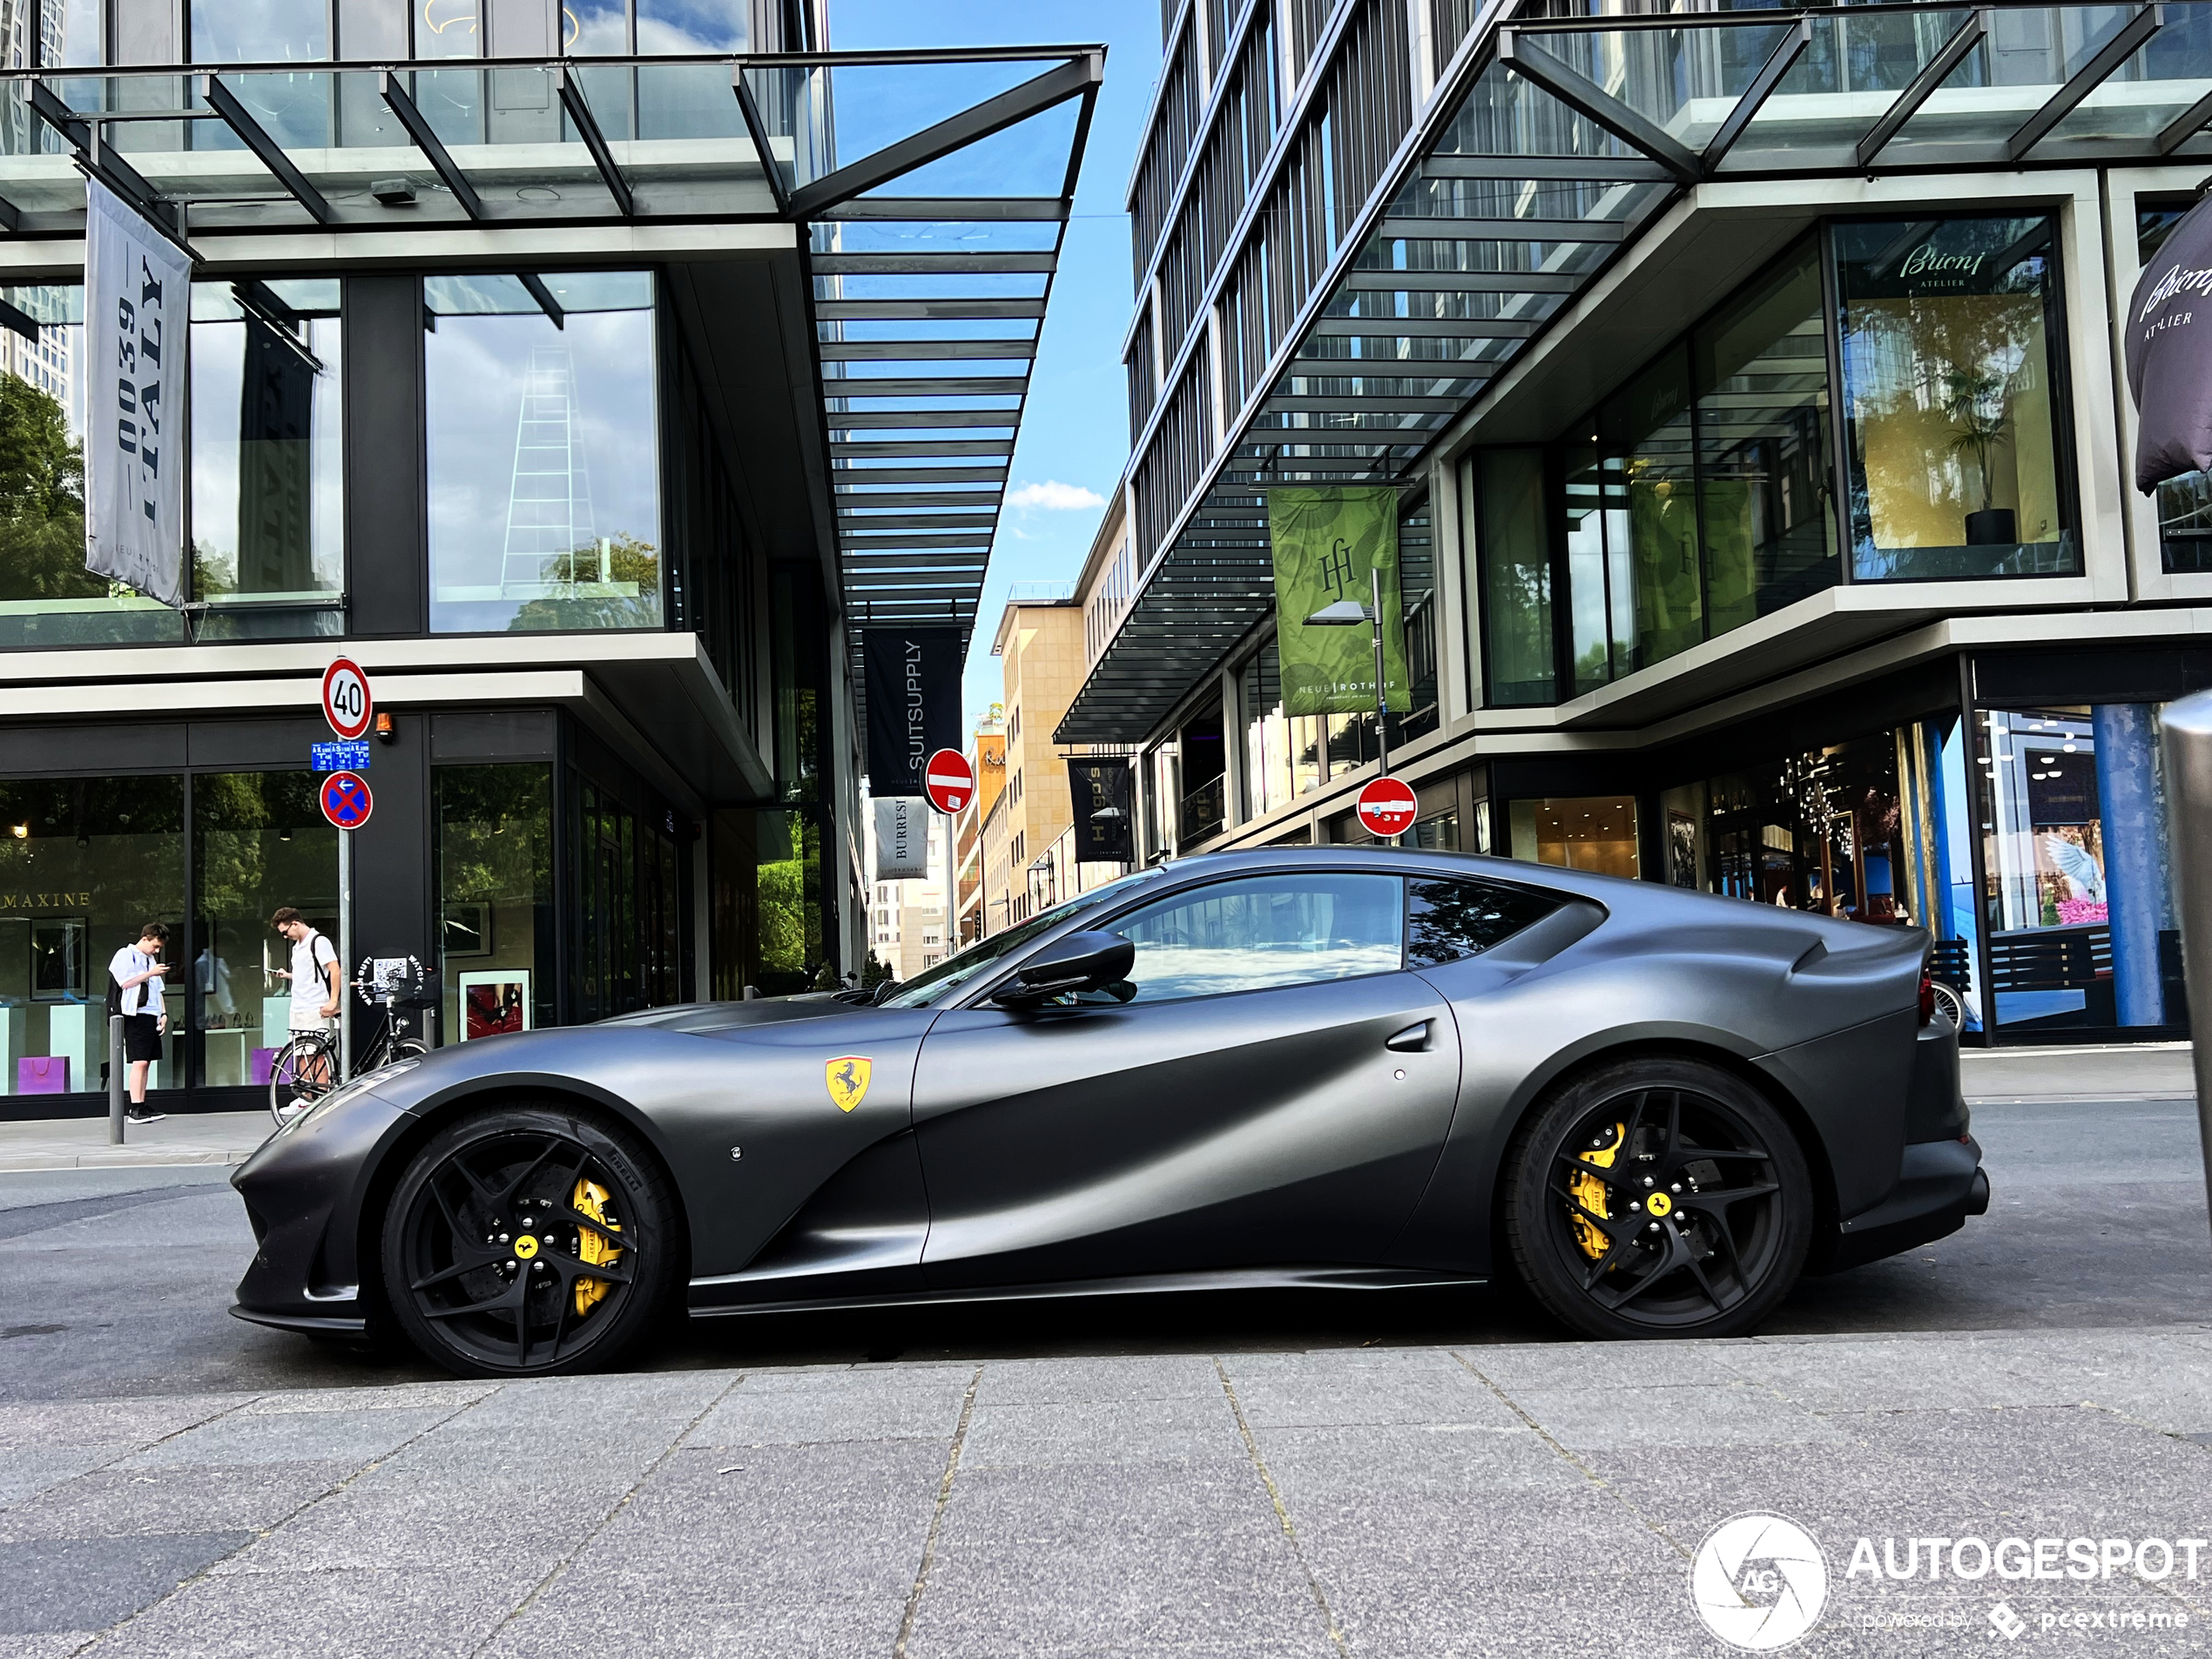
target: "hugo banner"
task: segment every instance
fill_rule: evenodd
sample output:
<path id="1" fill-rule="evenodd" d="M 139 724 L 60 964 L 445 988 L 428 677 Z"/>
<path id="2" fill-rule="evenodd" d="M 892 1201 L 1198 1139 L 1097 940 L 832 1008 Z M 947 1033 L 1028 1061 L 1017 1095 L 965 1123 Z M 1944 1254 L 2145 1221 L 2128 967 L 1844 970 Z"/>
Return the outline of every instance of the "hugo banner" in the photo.
<path id="1" fill-rule="evenodd" d="M 877 798 L 924 798 L 923 775 L 928 756 L 942 748 L 960 748 L 961 631 L 953 627 L 903 628 L 880 625 L 864 628 L 861 633 L 867 729 L 867 763 L 870 792 Z"/>
<path id="2" fill-rule="evenodd" d="M 1387 708 L 1403 713 L 1411 708 L 1399 589 L 1397 536 L 1398 490 L 1385 487 L 1278 487 L 1266 490 L 1277 598 L 1277 623 L 1284 712 L 1291 716 L 1373 711 L 1377 703 L 1372 629 L 1368 626 L 1307 625 L 1307 619 L 1325 607 L 1347 601 L 1372 605 L 1372 573 L 1379 574 Z"/>
<path id="3" fill-rule="evenodd" d="M 182 447 L 172 439 L 181 435 L 190 261 L 183 253 L 97 179 L 87 179 L 88 221 L 85 281 L 87 408 L 84 412 L 86 484 L 86 569 L 172 606 L 183 599 Z"/>
<path id="4" fill-rule="evenodd" d="M 2142 273 L 2129 304 L 2124 357 L 2129 384 L 2139 414 L 2134 477 L 2138 490 L 2148 494 L 2168 478 L 2212 467 L 2212 199 L 2206 199 L 2178 220 Z"/>

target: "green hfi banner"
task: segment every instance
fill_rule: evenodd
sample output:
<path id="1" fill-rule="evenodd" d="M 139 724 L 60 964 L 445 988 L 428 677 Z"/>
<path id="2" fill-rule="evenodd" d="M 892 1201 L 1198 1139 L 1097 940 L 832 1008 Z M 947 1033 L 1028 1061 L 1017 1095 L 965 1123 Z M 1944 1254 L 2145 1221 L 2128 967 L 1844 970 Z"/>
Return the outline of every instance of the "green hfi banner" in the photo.
<path id="1" fill-rule="evenodd" d="M 1377 704 L 1372 634 L 1368 625 L 1309 625 L 1307 619 L 1327 606 L 1350 600 L 1366 607 L 1372 604 L 1372 573 L 1379 575 L 1387 708 L 1398 713 L 1410 711 L 1411 701 L 1399 590 L 1397 489 L 1386 487 L 1279 487 L 1266 490 L 1276 590 L 1278 655 L 1284 711 L 1289 716 L 1372 711 Z"/>

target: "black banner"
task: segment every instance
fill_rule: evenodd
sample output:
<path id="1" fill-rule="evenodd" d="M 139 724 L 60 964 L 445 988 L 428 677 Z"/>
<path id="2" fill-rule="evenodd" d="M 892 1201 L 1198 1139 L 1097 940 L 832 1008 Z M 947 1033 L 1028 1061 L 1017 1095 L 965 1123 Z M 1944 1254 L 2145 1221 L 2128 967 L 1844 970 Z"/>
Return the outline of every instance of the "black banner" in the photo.
<path id="1" fill-rule="evenodd" d="M 2201 201 L 2176 223 L 2144 269 L 2131 299 L 2125 346 L 2126 368 L 2140 416 L 2134 474 L 2137 489 L 2148 495 L 2166 479 L 2212 466 L 2212 200 Z M 2208 313 L 2200 324 L 2194 313 L 2201 304 Z"/>
<path id="2" fill-rule="evenodd" d="M 1068 761 L 1076 862 L 1134 863 L 1134 774 L 1127 759 L 1093 760 L 1071 759 Z"/>
<path id="3" fill-rule="evenodd" d="M 870 794 L 876 798 L 924 796 L 922 775 L 928 756 L 939 749 L 961 747 L 961 637 L 959 629 L 948 627 L 904 628 L 877 626 L 862 630 Z"/>

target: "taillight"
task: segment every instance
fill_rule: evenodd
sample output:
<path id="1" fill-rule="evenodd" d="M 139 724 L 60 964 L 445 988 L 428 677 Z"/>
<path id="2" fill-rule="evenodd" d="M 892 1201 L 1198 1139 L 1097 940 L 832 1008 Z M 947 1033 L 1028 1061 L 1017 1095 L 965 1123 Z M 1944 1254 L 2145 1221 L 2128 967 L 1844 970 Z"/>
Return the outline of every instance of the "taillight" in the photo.
<path id="1" fill-rule="evenodd" d="M 1919 981 L 1919 1024 L 1925 1026 L 1932 1022 L 1936 1007 L 1932 978 L 1931 973 L 1924 972 Z"/>

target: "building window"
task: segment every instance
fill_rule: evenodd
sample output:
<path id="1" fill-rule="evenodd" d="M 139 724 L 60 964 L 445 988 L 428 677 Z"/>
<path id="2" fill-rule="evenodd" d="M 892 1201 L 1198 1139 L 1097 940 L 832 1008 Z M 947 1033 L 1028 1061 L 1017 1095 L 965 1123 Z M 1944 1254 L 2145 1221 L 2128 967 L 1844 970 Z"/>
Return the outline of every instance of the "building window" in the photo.
<path id="1" fill-rule="evenodd" d="M 542 284 L 563 314 L 559 325 L 516 276 L 435 277 L 425 280 L 426 426 L 432 631 L 441 632 L 651 628 L 662 623 L 659 496 L 652 278 L 645 273 L 545 275 Z"/>
<path id="2" fill-rule="evenodd" d="M 272 930 L 268 919 L 280 906 L 292 906 L 335 945 L 340 941 L 337 831 L 324 819 L 317 802 L 317 777 L 305 771 L 199 774 L 192 779 L 196 936 L 189 976 L 177 968 L 175 982 L 192 994 L 192 1027 L 199 1044 L 199 1082 L 207 1086 L 239 1086 L 266 1081 L 270 1060 L 289 1036 L 300 1003 L 287 978 L 292 947 Z"/>
<path id="3" fill-rule="evenodd" d="M 0 1093 L 87 1093 L 105 1087 L 108 1043 L 105 1000 L 108 963 L 118 949 L 136 941 L 145 923 L 160 921 L 170 928 L 164 1005 L 171 1016 L 162 1058 L 152 1069 L 149 1085 L 158 1089 L 182 1086 L 187 1030 L 188 948 L 185 927 L 185 787 L 181 775 L 0 781 L 0 889 L 12 895 L 0 921 Z"/>
<path id="4" fill-rule="evenodd" d="M 1837 577 L 1831 404 L 1818 244 L 1809 239 L 1798 251 L 1732 300 L 1692 336 L 1696 379 L 1700 510 L 1710 632 L 1723 633 L 1832 584 Z"/>
<path id="5" fill-rule="evenodd" d="M 194 597 L 212 604 L 199 637 L 231 637 L 341 631 L 341 615 L 332 604 L 345 588 L 340 283 L 334 280 L 194 283 L 192 293 L 191 370 L 192 587 Z"/>
<path id="6" fill-rule="evenodd" d="M 518 1028 L 536 1028 L 555 1023 L 551 767 L 544 763 L 435 768 L 435 854 L 441 919 L 440 952 L 444 1001 L 439 1037 L 448 1043 Z"/>
<path id="7" fill-rule="evenodd" d="M 2055 219 L 1991 216 L 1936 220 L 1853 222 L 1835 226 L 1851 483 L 1853 575 L 1861 581 L 2072 574 L 2080 563 L 2070 515 L 2057 365 L 2062 355 L 2056 278 Z"/>
<path id="8" fill-rule="evenodd" d="M 7 287 L 0 296 L 41 324 L 37 345 L 10 331 L 0 335 L 0 428 L 9 438 L 0 450 L 0 645 L 44 647 L 166 641 L 183 637 L 179 612 L 84 570 L 83 289 L 81 284 Z"/>
<path id="9" fill-rule="evenodd" d="M 1629 878 L 1638 876 L 1640 866 L 1636 802 L 1633 796 L 1516 799 L 1510 804 L 1511 857 L 1528 861 Z"/>
<path id="10" fill-rule="evenodd" d="M 1550 526 L 1544 451 L 1532 448 L 1486 450 L 1470 458 L 1462 467 L 1463 500 L 1472 521 L 1465 542 L 1471 564 L 1468 590 L 1479 593 L 1487 669 L 1485 701 L 1498 707 L 1542 705 L 1556 701 Z"/>

